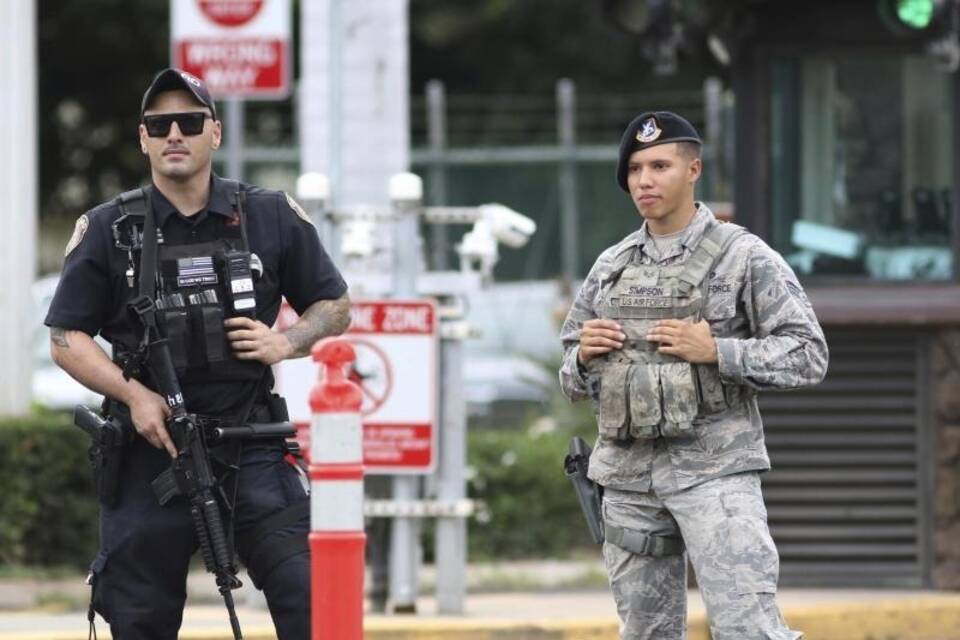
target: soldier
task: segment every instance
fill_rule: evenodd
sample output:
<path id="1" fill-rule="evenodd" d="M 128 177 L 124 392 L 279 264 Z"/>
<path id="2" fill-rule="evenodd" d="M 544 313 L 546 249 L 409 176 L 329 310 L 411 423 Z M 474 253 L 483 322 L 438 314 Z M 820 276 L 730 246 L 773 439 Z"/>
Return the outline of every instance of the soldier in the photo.
<path id="1" fill-rule="evenodd" d="M 131 438 L 118 463 L 117 496 L 101 502 L 101 547 L 91 566 L 92 606 L 110 623 L 113 637 L 128 640 L 174 640 L 178 635 L 186 593 L 186 574 L 199 542 L 187 501 L 177 498 L 162 507 L 153 488 L 178 452 L 166 427 L 171 410 L 158 392 L 143 350 L 144 335 L 130 317 L 127 302 L 139 298 L 156 299 L 157 319 L 170 350 L 187 409 L 208 421 L 265 423 L 286 420 L 284 401 L 272 393 L 271 364 L 306 355 L 318 338 L 341 333 L 349 322 L 348 288 L 321 245 L 317 233 L 304 211 L 286 194 L 222 179 L 212 173 L 212 158 L 221 141 L 221 124 L 206 84 L 177 68 L 159 72 L 144 94 L 140 109 L 139 144 L 151 167 L 151 186 L 127 192 L 81 216 L 67 248 L 62 275 L 47 317 L 54 360 L 81 383 L 107 397 L 107 413 L 124 425 Z M 282 437 L 244 443 L 241 448 L 216 453 L 224 468 L 222 496 L 231 509 L 233 539 L 255 586 L 263 590 L 280 639 L 304 640 L 310 636 L 309 501 L 296 469 L 286 462 Z M 272 330 L 283 296 L 302 317 L 283 333 Z M 98 332 L 113 346 L 112 361 L 91 338 Z"/>
<path id="2" fill-rule="evenodd" d="M 805 293 L 782 257 L 742 227 L 717 221 L 705 204 L 694 201 L 694 187 L 701 174 L 701 139 L 692 125 L 677 114 L 661 111 L 641 114 L 628 125 L 620 144 L 617 180 L 644 219 L 642 227 L 600 254 L 579 291 L 562 327 L 564 357 L 560 372 L 561 389 L 570 400 L 592 399 L 600 433 L 589 462 L 589 478 L 602 487 L 603 555 L 621 622 L 621 638 L 672 640 L 686 637 L 686 558 L 688 553 L 706 606 L 713 640 L 792 640 L 803 636 L 786 625 L 775 602 L 779 559 L 767 525 L 758 472 L 770 469 L 756 397 L 759 390 L 796 388 L 818 383 L 826 373 L 828 353 L 824 336 Z"/>

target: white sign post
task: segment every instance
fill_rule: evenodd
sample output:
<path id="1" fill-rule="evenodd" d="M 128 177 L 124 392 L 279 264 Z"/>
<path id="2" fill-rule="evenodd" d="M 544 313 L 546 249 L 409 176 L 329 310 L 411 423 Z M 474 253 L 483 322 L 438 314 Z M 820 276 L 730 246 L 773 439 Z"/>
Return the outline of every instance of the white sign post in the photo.
<path id="1" fill-rule="evenodd" d="M 171 0 L 171 55 L 173 66 L 189 72 L 204 80 L 215 97 L 283 99 L 290 94 L 291 58 L 291 19 L 290 0 Z"/>

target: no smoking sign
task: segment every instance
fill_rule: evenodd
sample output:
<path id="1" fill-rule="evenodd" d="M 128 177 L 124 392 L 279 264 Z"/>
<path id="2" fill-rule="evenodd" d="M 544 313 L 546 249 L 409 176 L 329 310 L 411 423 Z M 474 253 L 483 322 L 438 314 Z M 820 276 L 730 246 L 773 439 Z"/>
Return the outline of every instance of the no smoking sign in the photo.
<path id="1" fill-rule="evenodd" d="M 377 412 L 386 402 L 392 391 L 393 383 L 393 368 L 385 351 L 374 342 L 360 338 L 351 338 L 356 354 L 356 362 L 352 365 L 348 378 L 362 388 L 363 396 L 361 415 L 367 416 Z"/>
<path id="2" fill-rule="evenodd" d="M 357 358 L 348 376 L 360 386 L 364 397 L 361 411 L 364 430 L 364 462 L 367 474 L 430 473 L 436 464 L 437 353 L 438 329 L 435 304 L 430 300 L 385 300 L 381 301 L 354 301 L 351 310 L 351 325 L 345 336 L 354 346 Z M 311 388 L 316 382 L 319 368 L 309 357 L 284 362 L 277 366 L 278 387 L 287 400 L 292 421 L 308 424 L 311 417 L 307 399 Z M 277 322 L 277 329 L 289 327 L 298 317 L 285 303 Z"/>

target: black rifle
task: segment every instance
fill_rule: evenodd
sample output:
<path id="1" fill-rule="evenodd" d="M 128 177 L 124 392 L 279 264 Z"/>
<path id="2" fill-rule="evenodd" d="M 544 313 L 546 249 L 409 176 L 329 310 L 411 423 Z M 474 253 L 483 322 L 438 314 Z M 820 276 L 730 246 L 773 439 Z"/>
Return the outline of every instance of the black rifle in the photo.
<path id="1" fill-rule="evenodd" d="M 215 575 L 216 581 L 226 606 L 235 640 L 243 640 L 231 591 L 243 586 L 237 575 L 215 492 L 217 481 L 211 467 L 207 446 L 196 416 L 187 412 L 167 342 L 160 336 L 156 321 L 154 302 L 147 296 L 139 296 L 129 303 L 130 310 L 140 321 L 144 329 L 144 345 L 149 349 L 147 361 L 158 391 L 165 399 L 172 413 L 167 426 L 177 451 L 177 457 L 172 460 L 170 471 L 176 483 L 177 492 L 187 498 L 206 569 Z"/>

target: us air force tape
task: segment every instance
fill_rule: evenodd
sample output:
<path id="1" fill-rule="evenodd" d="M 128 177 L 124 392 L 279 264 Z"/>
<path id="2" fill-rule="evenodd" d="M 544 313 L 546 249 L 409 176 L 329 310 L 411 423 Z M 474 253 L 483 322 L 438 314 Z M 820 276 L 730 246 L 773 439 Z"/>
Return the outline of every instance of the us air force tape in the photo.
<path id="1" fill-rule="evenodd" d="M 663 144 L 677 142 L 691 142 L 702 144 L 701 138 L 691 123 L 679 115 L 667 111 L 645 112 L 638 116 L 627 126 L 620 143 L 617 172 L 617 182 L 623 191 L 628 191 L 627 180 L 628 160 L 633 153 L 639 150 Z"/>
<path id="2" fill-rule="evenodd" d="M 297 215 L 299 217 L 308 223 L 312 224 L 313 222 L 308 215 L 298 203 L 288 194 L 284 192 L 287 202 L 290 207 Z"/>
<path id="3" fill-rule="evenodd" d="M 89 221 L 86 214 L 83 214 L 77 219 L 73 233 L 66 246 L 64 256 L 68 256 L 80 243 L 84 237 L 89 227 Z"/>

